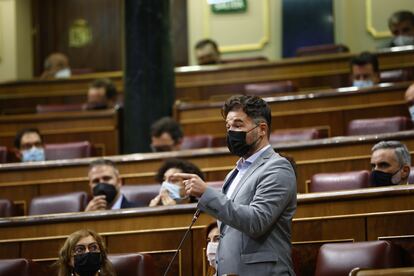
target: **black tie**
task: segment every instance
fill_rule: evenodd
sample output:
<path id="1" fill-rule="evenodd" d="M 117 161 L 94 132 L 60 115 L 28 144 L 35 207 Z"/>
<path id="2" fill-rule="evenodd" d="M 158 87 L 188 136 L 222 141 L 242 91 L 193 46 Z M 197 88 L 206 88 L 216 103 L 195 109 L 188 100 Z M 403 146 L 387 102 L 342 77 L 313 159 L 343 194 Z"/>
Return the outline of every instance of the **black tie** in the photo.
<path id="1" fill-rule="evenodd" d="M 226 194 L 230 185 L 233 181 L 235 177 L 236 177 L 238 173 L 238 169 L 236 168 L 227 180 L 223 186 L 223 189 L 222 190 L 224 194 Z"/>

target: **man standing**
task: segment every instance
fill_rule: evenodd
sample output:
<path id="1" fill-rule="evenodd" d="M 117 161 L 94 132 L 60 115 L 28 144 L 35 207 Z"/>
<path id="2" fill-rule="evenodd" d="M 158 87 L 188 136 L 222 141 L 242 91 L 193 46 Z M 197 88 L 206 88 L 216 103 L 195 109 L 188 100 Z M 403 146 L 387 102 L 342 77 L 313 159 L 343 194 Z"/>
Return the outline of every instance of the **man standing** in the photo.
<path id="1" fill-rule="evenodd" d="M 371 182 L 372 186 L 379 186 L 400 185 L 407 184 L 410 172 L 411 160 L 410 153 L 405 145 L 398 141 L 381 141 L 373 146 L 372 150 L 371 163 L 372 170 L 371 175 Z"/>
<path id="2" fill-rule="evenodd" d="M 85 209 L 85 211 L 91 211 L 113 209 L 111 210 L 119 209 L 137 207 L 136 205 L 128 201 L 121 192 L 122 181 L 119 172 L 112 161 L 105 159 L 97 159 L 91 163 L 88 175 L 89 179 L 89 184 L 93 197 Z"/>
<path id="3" fill-rule="evenodd" d="M 217 254 L 217 275 L 227 274 L 250 275 L 294 275 L 291 257 L 291 229 L 292 219 L 296 209 L 296 180 L 294 171 L 289 161 L 275 152 L 268 142 L 271 129 L 271 111 L 267 103 L 260 98 L 253 96 L 233 96 L 226 101 L 222 111 L 226 121 L 228 148 L 232 153 L 241 157 L 237 162 L 236 168 L 228 174 L 221 192 L 209 186 L 197 176 L 192 174 L 176 174 L 185 179 L 186 193 L 200 198 L 198 208 L 219 220 L 221 236 Z"/>

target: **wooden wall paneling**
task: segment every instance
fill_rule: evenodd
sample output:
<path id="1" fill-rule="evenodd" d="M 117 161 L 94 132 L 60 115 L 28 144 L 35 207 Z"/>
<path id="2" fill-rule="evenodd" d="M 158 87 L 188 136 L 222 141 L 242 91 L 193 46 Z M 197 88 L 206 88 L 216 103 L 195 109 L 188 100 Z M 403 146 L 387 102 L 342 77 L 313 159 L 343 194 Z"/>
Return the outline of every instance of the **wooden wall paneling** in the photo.
<path id="1" fill-rule="evenodd" d="M 103 0 L 94 0 L 85 2 L 80 0 L 64 0 L 62 1 L 36 1 L 34 7 L 34 26 L 36 30 L 35 37 L 35 56 L 37 57 L 35 64 L 35 75 L 40 75 L 43 70 L 43 62 L 50 53 L 57 51 L 64 53 L 68 56 L 71 68 L 84 69 L 91 69 L 95 72 L 120 70 L 122 57 L 121 48 L 121 28 L 122 24 L 121 17 L 121 1 Z M 76 20 L 86 20 L 87 24 L 90 28 L 92 36 L 91 42 L 80 46 L 70 46 L 69 39 L 69 30 Z"/>

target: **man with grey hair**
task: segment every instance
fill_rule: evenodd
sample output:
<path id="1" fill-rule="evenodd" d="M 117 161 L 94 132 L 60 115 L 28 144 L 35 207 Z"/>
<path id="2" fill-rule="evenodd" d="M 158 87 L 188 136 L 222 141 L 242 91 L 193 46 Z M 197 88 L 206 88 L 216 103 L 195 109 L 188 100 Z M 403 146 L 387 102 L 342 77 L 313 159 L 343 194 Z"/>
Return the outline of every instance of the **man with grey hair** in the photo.
<path id="1" fill-rule="evenodd" d="M 134 203 L 129 202 L 121 192 L 122 180 L 119 174 L 119 172 L 115 165 L 111 160 L 103 159 L 98 159 L 93 161 L 90 165 L 89 174 L 88 172 L 90 190 L 93 196 L 92 200 L 88 204 L 84 211 L 91 211 L 113 209 L 119 209 L 137 207 Z"/>
<path id="2" fill-rule="evenodd" d="M 405 145 L 398 141 L 382 141 L 373 146 L 372 150 L 371 163 L 372 170 L 371 175 L 371 186 L 380 186 L 397 185 L 408 184 L 408 179 L 410 172 L 411 159 L 409 151 Z"/>

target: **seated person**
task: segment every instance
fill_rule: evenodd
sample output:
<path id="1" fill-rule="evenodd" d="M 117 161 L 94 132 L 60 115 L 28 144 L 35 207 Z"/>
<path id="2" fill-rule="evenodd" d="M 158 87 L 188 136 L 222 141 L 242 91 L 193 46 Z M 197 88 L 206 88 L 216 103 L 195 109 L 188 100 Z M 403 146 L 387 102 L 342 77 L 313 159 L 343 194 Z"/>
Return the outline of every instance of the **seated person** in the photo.
<path id="1" fill-rule="evenodd" d="M 84 211 L 92 211 L 101 210 L 130 208 L 137 207 L 135 203 L 129 202 L 121 192 L 122 180 L 117 169 L 112 161 L 105 159 L 98 159 L 90 163 L 89 174 L 88 172 L 90 190 L 93 196 L 92 200 L 88 204 Z"/>
<path id="2" fill-rule="evenodd" d="M 388 47 L 401 46 L 410 45 L 414 45 L 414 13 L 410 11 L 406 11 L 397 11 L 389 18 L 388 23 L 389 29 L 393 36 L 393 38 Z"/>
<path id="3" fill-rule="evenodd" d="M 378 186 L 399 185 L 408 184 L 408 178 L 410 173 L 411 159 L 409 151 L 405 145 L 398 141 L 381 141 L 373 146 L 372 150 L 371 163 L 372 170 L 371 175 L 371 186 Z"/>
<path id="4" fill-rule="evenodd" d="M 41 76 L 42 79 L 63 78 L 67 78 L 71 77 L 71 70 L 69 65 L 69 61 L 67 57 L 67 56 L 62 53 L 51 53 L 46 59 L 44 63 L 44 71 Z"/>
<path id="5" fill-rule="evenodd" d="M 190 173 L 198 175 L 202 179 L 204 179 L 204 175 L 199 168 L 195 165 L 185 160 L 179 159 L 167 159 L 164 163 L 159 169 L 156 176 L 156 181 L 162 183 L 159 195 L 152 199 L 149 205 L 151 207 L 159 205 L 172 205 L 189 203 L 196 202 L 195 198 L 187 196 L 185 190 L 185 186 L 182 179 L 174 176 L 175 173 Z"/>
<path id="6" fill-rule="evenodd" d="M 55 264 L 58 269 L 58 276 L 62 276 L 75 275 L 79 276 L 88 275 L 96 276 L 101 275 L 112 276 L 116 275 L 115 271 L 107 256 L 107 251 L 103 239 L 99 234 L 92 230 L 84 229 L 75 232 L 69 235 L 59 252 L 59 256 L 57 261 Z"/>
<path id="7" fill-rule="evenodd" d="M 220 54 L 218 46 L 216 42 L 210 39 L 205 39 L 198 41 L 195 46 L 195 55 L 197 60 L 197 64 L 200 65 L 206 65 L 217 64 L 221 63 Z"/>
<path id="8" fill-rule="evenodd" d="M 406 89 L 405 95 L 405 99 L 407 103 L 409 106 L 409 110 L 411 117 L 411 118 L 414 122 L 414 84 L 411 84 L 407 90 Z"/>
<path id="9" fill-rule="evenodd" d="M 359 55 L 354 57 L 351 61 L 351 78 L 354 86 L 359 88 L 368 87 L 372 86 L 379 83 L 380 81 L 379 64 L 376 55 L 372 54 L 368 52 L 364 52 Z"/>
<path id="10" fill-rule="evenodd" d="M 209 265 L 207 272 L 207 276 L 216 276 L 216 269 L 217 265 L 216 260 L 216 254 L 218 246 L 220 236 L 220 232 L 218 228 L 217 222 L 214 222 L 207 226 L 207 243 L 206 254 Z"/>
<path id="11" fill-rule="evenodd" d="M 89 87 L 87 96 L 87 100 L 86 109 L 92 110 L 93 109 L 99 109 L 114 108 L 116 101 L 117 91 L 115 86 L 113 82 L 109 79 L 97 79 L 92 82 Z"/>
<path id="12" fill-rule="evenodd" d="M 152 124 L 151 129 L 151 147 L 154 152 L 158 152 L 175 151 L 180 150 L 183 138 L 183 132 L 180 124 L 173 119 L 169 117 L 164 117 Z"/>
<path id="13" fill-rule="evenodd" d="M 43 139 L 38 129 L 34 128 L 28 128 L 20 131 L 16 134 L 14 141 L 15 150 L 14 150 L 16 158 L 21 162 L 25 162 L 44 161 L 45 159 L 45 154 L 43 142 Z"/>

